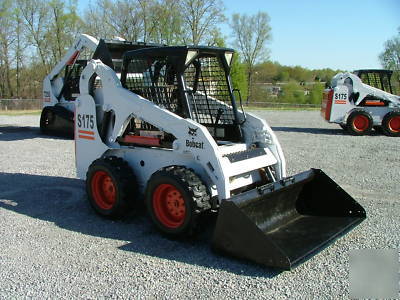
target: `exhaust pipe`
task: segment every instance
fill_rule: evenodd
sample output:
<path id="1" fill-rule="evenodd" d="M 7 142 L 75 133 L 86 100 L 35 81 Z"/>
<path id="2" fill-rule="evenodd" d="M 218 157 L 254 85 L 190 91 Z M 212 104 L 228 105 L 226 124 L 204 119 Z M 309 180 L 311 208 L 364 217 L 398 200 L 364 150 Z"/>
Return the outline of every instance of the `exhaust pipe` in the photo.
<path id="1" fill-rule="evenodd" d="M 315 254 L 363 221 L 366 217 L 365 210 L 348 194 L 320 169 L 312 169 L 280 181 L 268 184 L 241 194 L 232 197 L 228 200 L 222 201 L 217 220 L 213 238 L 213 249 L 239 258 L 243 258 L 270 267 L 289 270 Z"/>

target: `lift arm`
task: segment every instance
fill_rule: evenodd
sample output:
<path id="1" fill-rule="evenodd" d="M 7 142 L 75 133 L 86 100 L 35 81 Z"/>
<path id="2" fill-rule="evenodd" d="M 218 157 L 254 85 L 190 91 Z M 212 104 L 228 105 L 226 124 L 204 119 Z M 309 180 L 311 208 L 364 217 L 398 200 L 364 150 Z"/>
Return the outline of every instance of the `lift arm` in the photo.
<path id="1" fill-rule="evenodd" d="M 62 71 L 66 65 L 73 65 L 80 53 L 84 48 L 87 48 L 94 51 L 96 49 L 99 42 L 96 38 L 85 34 L 82 34 L 78 36 L 73 45 L 59 62 L 52 70 L 47 77 L 50 81 Z"/>

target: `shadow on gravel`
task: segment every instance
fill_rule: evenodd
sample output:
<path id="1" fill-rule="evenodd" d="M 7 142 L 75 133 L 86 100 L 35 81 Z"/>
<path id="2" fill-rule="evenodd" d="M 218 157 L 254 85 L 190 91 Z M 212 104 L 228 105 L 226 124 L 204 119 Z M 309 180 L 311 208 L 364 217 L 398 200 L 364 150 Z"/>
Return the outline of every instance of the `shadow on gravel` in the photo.
<path id="1" fill-rule="evenodd" d="M 341 129 L 337 129 L 317 128 L 310 128 L 290 127 L 272 127 L 273 131 L 289 132 L 304 133 L 316 134 L 335 135 L 349 135 Z"/>
<path id="2" fill-rule="evenodd" d="M 14 126 L 8 125 L 6 126 L 0 126 L 0 141 L 15 141 L 20 140 L 31 139 L 37 137 L 41 135 L 38 127 L 21 126 Z"/>
<path id="3" fill-rule="evenodd" d="M 273 131 L 302 133 L 316 134 L 327 135 L 349 135 L 350 137 L 350 134 L 340 128 L 335 129 L 325 128 L 311 128 L 291 127 L 271 127 Z M 371 133 L 366 136 L 377 136 L 382 135 L 374 131 L 371 132 Z"/>
<path id="4" fill-rule="evenodd" d="M 103 218 L 94 213 L 86 199 L 84 181 L 76 179 L 24 174 L 0 173 L 0 208 L 10 210 L 27 216 L 54 223 L 58 227 L 88 235 L 130 242 L 119 249 L 175 261 L 196 265 L 207 268 L 221 270 L 240 275 L 270 278 L 280 274 L 281 272 L 251 263 L 215 254 L 210 247 L 215 216 L 207 216 L 203 221 L 203 230 L 195 239 L 185 240 L 171 240 L 162 236 L 149 221 L 143 208 L 131 214 L 122 220 L 116 221 Z"/>
<path id="5" fill-rule="evenodd" d="M 16 141 L 20 140 L 31 139 L 39 137 L 42 138 L 46 138 L 66 140 L 70 140 L 71 138 L 64 136 L 55 136 L 45 135 L 41 133 L 39 127 L 21 126 L 15 126 L 7 125 L 5 126 L 0 126 L 0 141 Z"/>

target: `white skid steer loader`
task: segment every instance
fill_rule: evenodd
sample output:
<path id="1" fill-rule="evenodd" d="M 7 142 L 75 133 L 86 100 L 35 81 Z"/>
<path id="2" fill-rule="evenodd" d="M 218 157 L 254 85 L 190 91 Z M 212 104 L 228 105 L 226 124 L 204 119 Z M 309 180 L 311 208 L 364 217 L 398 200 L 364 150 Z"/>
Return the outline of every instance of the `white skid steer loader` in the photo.
<path id="1" fill-rule="evenodd" d="M 151 47 L 159 47 L 163 45 L 134 42 L 130 42 L 122 40 L 106 40 L 102 39 L 98 40 L 91 36 L 84 34 L 80 34 L 77 38 L 72 46 L 60 61 L 43 80 L 43 107 L 40 120 L 40 131 L 45 134 L 66 136 L 73 137 L 74 133 L 74 101 L 79 95 L 79 80 L 82 71 L 85 67 L 89 58 L 99 59 L 109 66 L 114 69 L 119 76 L 121 68 L 122 58 L 122 54 L 129 50 Z"/>
<path id="2" fill-rule="evenodd" d="M 324 119 L 331 123 L 337 123 L 345 130 L 354 135 L 364 135 L 370 133 L 373 127 L 376 131 L 380 131 L 389 136 L 400 137 L 400 97 L 393 94 L 391 82 L 391 76 L 393 72 L 389 70 L 358 70 L 353 73 L 340 73 L 334 76 L 331 82 L 331 88 L 325 90 L 321 108 L 321 112 Z"/>
<path id="3" fill-rule="evenodd" d="M 77 176 L 86 180 L 88 198 L 95 211 L 104 216 L 115 217 L 123 215 L 138 201 L 144 200 L 152 221 L 165 234 L 176 237 L 193 233 L 201 214 L 210 210 L 219 211 L 213 238 L 213 248 L 218 251 L 276 268 L 289 269 L 320 249 L 358 224 L 366 217 L 364 209 L 350 196 L 320 170 L 314 169 L 287 178 L 284 156 L 277 138 L 265 121 L 238 108 L 234 98 L 241 93 L 232 89 L 229 73 L 233 49 L 193 46 L 180 46 L 139 49 L 125 52 L 120 77 L 115 71 L 100 60 L 90 60 L 81 75 L 79 85 L 80 93 L 75 102 L 75 135 Z"/>

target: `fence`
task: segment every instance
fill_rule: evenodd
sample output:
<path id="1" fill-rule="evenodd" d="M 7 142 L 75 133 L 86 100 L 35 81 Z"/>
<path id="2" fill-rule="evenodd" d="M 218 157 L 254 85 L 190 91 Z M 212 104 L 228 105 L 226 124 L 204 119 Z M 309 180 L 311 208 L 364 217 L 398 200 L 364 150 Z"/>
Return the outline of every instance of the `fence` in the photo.
<path id="1" fill-rule="evenodd" d="M 40 110 L 42 107 L 42 99 L 0 99 L 0 111 L 17 110 Z"/>
<path id="2" fill-rule="evenodd" d="M 42 99 L 0 99 L 0 111 L 15 110 L 41 110 L 42 106 Z M 276 109 L 283 108 L 302 108 L 306 109 L 313 108 L 319 108 L 321 105 L 313 104 L 302 104 L 292 103 L 270 102 L 251 102 L 247 105 L 243 105 L 246 107 L 255 107 Z"/>

